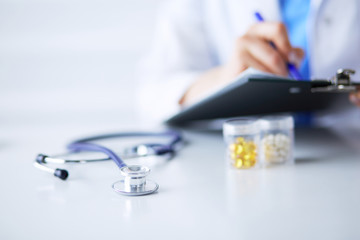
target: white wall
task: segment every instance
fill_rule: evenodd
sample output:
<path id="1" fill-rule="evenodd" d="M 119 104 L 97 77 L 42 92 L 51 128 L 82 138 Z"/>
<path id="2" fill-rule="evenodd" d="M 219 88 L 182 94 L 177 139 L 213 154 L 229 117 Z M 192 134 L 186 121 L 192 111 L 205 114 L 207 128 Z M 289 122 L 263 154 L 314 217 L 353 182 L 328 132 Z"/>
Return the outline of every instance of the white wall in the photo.
<path id="1" fill-rule="evenodd" d="M 72 121 L 81 120 L 94 114 L 102 114 L 118 118 L 124 116 L 127 111 L 121 101 L 126 101 L 130 109 L 136 85 L 136 64 L 150 45 L 156 17 L 156 13 L 161 0 L 0 0 L 0 122 L 35 122 L 45 118 L 49 121 L 68 120 L 64 116 L 73 115 Z"/>

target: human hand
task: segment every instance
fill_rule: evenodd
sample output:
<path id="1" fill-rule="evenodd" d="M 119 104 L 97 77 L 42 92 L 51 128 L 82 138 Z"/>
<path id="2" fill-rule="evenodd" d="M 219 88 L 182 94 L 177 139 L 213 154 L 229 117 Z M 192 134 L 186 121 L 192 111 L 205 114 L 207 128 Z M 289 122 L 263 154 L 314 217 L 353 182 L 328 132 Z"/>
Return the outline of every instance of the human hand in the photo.
<path id="1" fill-rule="evenodd" d="M 355 105 L 359 107 L 360 107 L 360 87 L 357 87 L 357 91 L 355 92 L 350 93 L 349 96 L 350 101 Z"/>
<path id="2" fill-rule="evenodd" d="M 286 66 L 286 62 L 290 62 L 298 66 L 299 66 L 304 55 L 304 51 L 300 48 L 292 47 L 289 41 L 286 28 L 282 23 L 276 22 L 262 22 L 253 25 L 246 34 L 238 38 L 235 45 L 235 49 L 231 58 L 227 64 L 223 68 L 223 76 L 227 79 L 232 79 L 245 70 L 250 67 L 266 72 L 284 76 L 288 76 L 288 71 Z M 274 43 L 277 49 L 274 49 L 269 43 L 270 41 Z"/>
<path id="3" fill-rule="evenodd" d="M 288 73 L 286 63 L 287 61 L 299 66 L 304 55 L 303 49 L 292 47 L 289 41 L 285 27 L 282 23 L 276 22 L 261 22 L 252 26 L 247 33 L 237 39 L 232 56 L 228 62 L 222 66 L 216 67 L 205 72 L 197 78 L 195 82 L 191 85 L 179 101 L 179 105 L 188 105 L 194 102 L 214 89 L 218 89 L 224 86 L 237 77 L 243 71 L 250 67 L 266 72 L 276 74 L 287 77 Z M 276 50 L 270 45 L 270 41 L 276 45 Z"/>

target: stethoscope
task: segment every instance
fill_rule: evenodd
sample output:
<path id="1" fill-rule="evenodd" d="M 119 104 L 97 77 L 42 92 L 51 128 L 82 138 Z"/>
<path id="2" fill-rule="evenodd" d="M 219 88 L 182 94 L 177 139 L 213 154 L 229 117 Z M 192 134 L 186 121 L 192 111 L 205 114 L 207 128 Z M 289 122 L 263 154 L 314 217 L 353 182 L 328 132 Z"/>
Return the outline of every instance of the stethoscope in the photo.
<path id="1" fill-rule="evenodd" d="M 156 192 L 160 186 L 156 182 L 145 179 L 150 172 L 150 170 L 147 166 L 137 165 L 126 165 L 122 158 L 134 158 L 140 157 L 159 156 L 168 156 L 168 158 L 173 157 L 179 145 L 182 141 L 182 137 L 179 132 L 171 130 L 171 131 L 162 132 L 158 133 L 144 132 L 119 133 L 100 135 L 77 140 L 67 145 L 68 153 L 93 152 L 99 152 L 104 153 L 107 157 L 84 159 L 69 159 L 59 156 L 50 156 L 43 154 L 38 154 L 33 165 L 37 168 L 52 174 L 60 179 L 65 180 L 68 178 L 69 174 L 67 170 L 59 168 L 54 169 L 47 166 L 44 164 L 51 163 L 57 164 L 76 163 L 86 163 L 91 162 L 113 160 L 120 169 L 120 172 L 124 179 L 116 182 L 111 186 L 115 191 L 123 195 L 134 196 L 144 195 Z M 117 138 L 125 138 L 127 137 L 166 137 L 170 139 L 166 144 L 154 143 L 148 143 L 137 145 L 127 149 L 127 150 L 121 159 L 120 156 L 110 149 L 93 141 L 96 141 Z"/>

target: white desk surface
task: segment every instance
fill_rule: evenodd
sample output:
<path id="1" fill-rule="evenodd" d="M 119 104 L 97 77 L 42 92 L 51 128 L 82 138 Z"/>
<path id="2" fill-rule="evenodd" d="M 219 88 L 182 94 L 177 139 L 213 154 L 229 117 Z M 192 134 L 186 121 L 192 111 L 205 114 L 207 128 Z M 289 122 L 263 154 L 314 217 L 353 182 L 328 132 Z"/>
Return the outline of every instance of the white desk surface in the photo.
<path id="1" fill-rule="evenodd" d="M 2 125 L 0 141 L 1 170 L 0 239 L 201 239 L 360 239 L 360 154 L 358 142 L 351 144 L 332 132 L 319 129 L 297 131 L 296 136 L 296 164 L 292 166 L 282 166 L 265 169 L 243 170 L 230 170 L 225 163 L 223 139 L 220 132 L 184 132 L 188 145 L 170 162 L 152 169 L 151 179 L 159 183 L 160 188 L 157 194 L 139 197 L 124 197 L 112 191 L 111 184 L 120 178 L 118 169 L 114 163 L 110 162 L 68 167 L 71 176 L 66 183 L 32 167 L 32 161 L 38 152 L 62 152 L 65 143 L 80 136 L 109 131 L 134 129 L 130 125 L 91 123 L 79 124 L 34 123 L 26 125 L 6 123 Z M 360 140 L 360 131 L 351 132 Z"/>

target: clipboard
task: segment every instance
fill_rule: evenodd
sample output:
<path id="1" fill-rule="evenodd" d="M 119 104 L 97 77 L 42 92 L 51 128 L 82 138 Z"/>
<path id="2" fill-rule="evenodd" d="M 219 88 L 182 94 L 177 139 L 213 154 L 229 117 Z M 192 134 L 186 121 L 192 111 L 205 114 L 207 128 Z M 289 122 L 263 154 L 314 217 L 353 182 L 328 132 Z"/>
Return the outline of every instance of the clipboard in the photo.
<path id="1" fill-rule="evenodd" d="M 328 80 L 297 81 L 292 79 L 284 78 L 269 74 L 251 71 L 246 72 L 230 84 L 206 97 L 194 104 L 183 109 L 165 122 L 171 125 L 182 125 L 193 121 L 229 118 L 243 116 L 269 114 L 288 112 L 295 112 L 324 110 L 330 107 L 335 102 L 348 97 L 348 93 L 355 90 L 360 84 L 351 82 L 350 75 L 356 72 L 350 69 L 339 69 L 334 77 Z"/>

